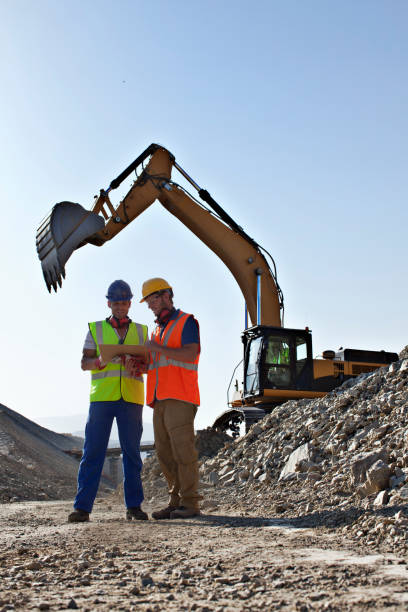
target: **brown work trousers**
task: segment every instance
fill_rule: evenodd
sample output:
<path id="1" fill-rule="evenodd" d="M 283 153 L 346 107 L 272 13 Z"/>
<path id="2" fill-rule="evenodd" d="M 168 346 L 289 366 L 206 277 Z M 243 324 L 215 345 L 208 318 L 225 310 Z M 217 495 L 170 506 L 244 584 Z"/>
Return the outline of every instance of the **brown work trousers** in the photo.
<path id="1" fill-rule="evenodd" d="M 198 493 L 199 478 L 198 465 L 198 454 L 195 447 L 194 430 L 194 420 L 197 409 L 195 405 L 182 401 L 170 399 L 156 400 L 154 404 L 153 421 L 155 440 L 155 447 L 160 466 L 168 484 L 170 498 L 169 505 L 177 507 L 181 506 L 197 509 L 202 498 Z"/>

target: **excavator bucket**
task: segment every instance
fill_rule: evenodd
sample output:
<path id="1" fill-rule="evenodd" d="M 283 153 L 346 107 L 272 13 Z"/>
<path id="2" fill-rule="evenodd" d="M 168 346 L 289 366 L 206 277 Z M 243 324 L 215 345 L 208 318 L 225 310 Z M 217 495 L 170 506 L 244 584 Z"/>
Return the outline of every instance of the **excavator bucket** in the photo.
<path id="1" fill-rule="evenodd" d="M 53 289 L 57 292 L 57 284 L 61 287 L 63 278 L 65 278 L 65 264 L 74 250 L 86 243 L 87 239 L 104 228 L 105 223 L 102 217 L 90 211 L 85 210 L 80 204 L 69 202 L 62 202 L 55 205 L 49 214 L 40 225 L 37 231 L 36 240 L 37 251 L 41 262 L 44 278 L 49 292 Z"/>

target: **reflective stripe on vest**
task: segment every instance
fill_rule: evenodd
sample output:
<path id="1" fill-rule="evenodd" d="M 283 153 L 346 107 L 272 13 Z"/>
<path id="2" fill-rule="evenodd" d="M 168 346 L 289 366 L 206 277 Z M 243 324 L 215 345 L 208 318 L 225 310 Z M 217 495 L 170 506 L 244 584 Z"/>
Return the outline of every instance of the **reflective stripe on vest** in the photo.
<path id="1" fill-rule="evenodd" d="M 166 357 L 159 352 L 153 351 L 147 378 L 147 403 L 152 406 L 155 400 L 172 399 L 177 399 L 199 405 L 200 401 L 198 382 L 198 372 L 199 352 L 194 362 L 185 362 Z M 178 318 L 169 321 L 160 337 L 160 326 L 157 326 L 152 335 L 152 340 L 163 346 L 171 348 L 182 348 L 182 333 L 185 324 L 190 315 L 179 310 Z"/>
<path id="2" fill-rule="evenodd" d="M 143 405 L 144 403 L 144 382 L 142 376 L 136 377 L 131 377 L 123 367 L 121 363 L 109 363 L 103 370 L 91 370 L 91 384 L 90 401 L 115 401 L 122 398 L 126 401 Z M 106 321 L 99 321 L 97 322 L 89 323 L 89 328 L 96 345 L 97 356 L 101 355 L 100 354 L 99 344 L 119 344 L 119 339 L 116 333 L 110 324 Z M 147 326 L 132 322 L 129 325 L 127 333 L 123 341 L 123 345 L 135 345 L 142 344 L 146 341 L 147 335 Z"/>

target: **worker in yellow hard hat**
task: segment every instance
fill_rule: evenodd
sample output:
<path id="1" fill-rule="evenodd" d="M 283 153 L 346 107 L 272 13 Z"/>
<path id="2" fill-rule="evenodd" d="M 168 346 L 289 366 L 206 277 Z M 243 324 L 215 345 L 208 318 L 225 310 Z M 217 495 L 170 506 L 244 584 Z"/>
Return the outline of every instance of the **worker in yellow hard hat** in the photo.
<path id="1" fill-rule="evenodd" d="M 199 502 L 202 498 L 198 492 L 199 477 L 198 468 L 198 455 L 195 447 L 194 420 L 200 400 L 198 382 L 198 367 L 200 352 L 200 342 L 199 325 L 194 316 L 173 307 L 173 288 L 164 278 L 152 278 L 143 282 L 141 302 L 145 302 L 150 310 L 154 313 L 156 326 L 146 346 L 151 350 L 151 358 L 147 378 L 146 403 L 153 408 L 153 420 L 156 451 L 161 468 L 169 486 L 169 504 L 164 508 L 152 513 L 153 519 L 189 518 L 200 514 Z"/>

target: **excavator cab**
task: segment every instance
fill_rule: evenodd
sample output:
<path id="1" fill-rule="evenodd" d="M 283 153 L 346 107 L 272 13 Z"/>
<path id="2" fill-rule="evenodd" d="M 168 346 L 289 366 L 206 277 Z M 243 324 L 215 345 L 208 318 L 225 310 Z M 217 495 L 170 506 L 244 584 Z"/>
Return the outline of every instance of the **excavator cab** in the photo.
<path id="1" fill-rule="evenodd" d="M 243 405 L 251 403 L 268 410 L 275 405 L 291 399 L 314 398 L 320 397 L 339 386 L 346 380 L 353 378 L 363 373 L 367 373 L 396 361 L 399 357 L 395 352 L 347 349 L 336 351 L 324 351 L 322 355 L 314 359 L 312 355 L 312 335 L 309 329 L 291 329 L 266 326 L 256 326 L 243 331 L 244 355 L 244 374 L 242 398 Z"/>
<path id="2" fill-rule="evenodd" d="M 278 402 L 289 399 L 294 392 L 301 390 L 311 390 L 313 378 L 312 338 L 309 330 L 288 329 L 261 325 L 250 328 L 243 333 L 244 353 L 243 401 L 255 401 L 260 398 L 267 402 Z"/>
<path id="3" fill-rule="evenodd" d="M 276 406 L 289 400 L 310 399 L 321 397 L 347 380 L 390 364 L 398 359 L 398 355 L 392 352 L 348 349 L 324 351 L 322 355 L 314 359 L 312 355 L 312 335 L 309 329 L 290 329 L 270 326 L 258 325 L 245 330 L 242 335 L 244 347 L 244 372 L 242 392 L 237 394 L 229 404 L 230 408 L 219 416 L 213 424 L 213 428 L 231 432 L 234 438 L 241 434 L 240 426 L 244 421 L 246 433 L 253 424 L 260 420 Z"/>
<path id="4" fill-rule="evenodd" d="M 310 398 L 324 395 L 324 393 L 313 391 L 314 382 L 312 348 L 312 335 L 308 329 L 292 329 L 262 325 L 256 325 L 245 330 L 242 335 L 244 347 L 243 372 L 243 387 L 241 393 L 236 392 L 234 398 L 229 402 L 230 408 L 219 415 L 213 424 L 213 428 L 232 433 L 233 438 L 241 434 L 241 424 L 245 422 L 245 431 L 248 432 L 252 424 L 260 420 L 276 406 L 291 399 Z"/>

